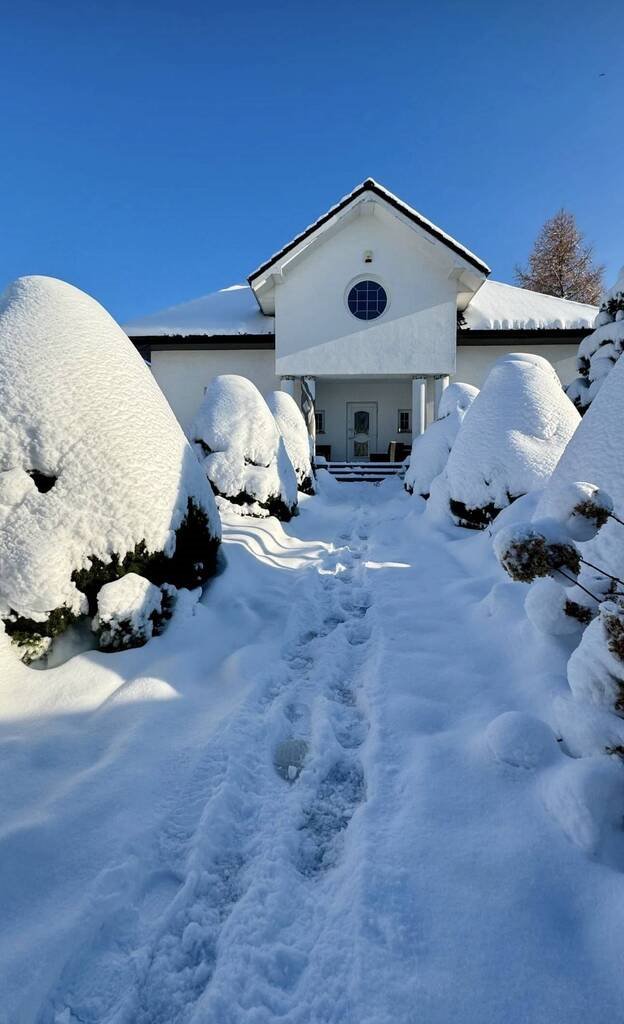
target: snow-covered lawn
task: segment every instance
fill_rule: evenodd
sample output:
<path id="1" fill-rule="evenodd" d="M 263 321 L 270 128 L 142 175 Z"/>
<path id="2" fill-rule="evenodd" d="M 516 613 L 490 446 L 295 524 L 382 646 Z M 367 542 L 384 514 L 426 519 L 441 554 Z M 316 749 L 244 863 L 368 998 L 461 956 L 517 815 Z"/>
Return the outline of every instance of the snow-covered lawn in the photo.
<path id="1" fill-rule="evenodd" d="M 326 482 L 319 496 L 300 498 L 300 515 L 287 524 L 223 513 L 225 570 L 212 580 L 200 602 L 183 596 L 165 633 L 137 651 L 80 654 L 55 669 L 36 671 L 0 654 L 0 906 L 0 1021 L 10 1024 L 330 1024 L 612 1024 L 622 1018 L 621 934 L 624 917 L 624 775 L 615 757 L 571 758 L 558 740 L 561 721 L 576 714 L 564 670 L 575 639 L 540 635 L 523 613 L 526 585 L 511 583 L 494 559 L 490 536 L 439 525 L 393 479 L 380 487 Z"/>

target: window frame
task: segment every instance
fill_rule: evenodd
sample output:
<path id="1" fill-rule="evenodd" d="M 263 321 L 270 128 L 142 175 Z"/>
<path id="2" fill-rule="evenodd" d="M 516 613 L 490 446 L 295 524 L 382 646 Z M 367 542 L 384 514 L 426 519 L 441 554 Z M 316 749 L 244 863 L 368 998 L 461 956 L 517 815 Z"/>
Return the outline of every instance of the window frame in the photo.
<path id="1" fill-rule="evenodd" d="M 397 420 L 397 433 L 402 434 L 412 434 L 412 409 L 398 409 Z M 401 419 L 402 415 L 407 415 L 408 421 L 408 425 L 407 429 L 402 428 L 401 423 Z"/>
<path id="2" fill-rule="evenodd" d="M 377 323 L 385 317 L 391 305 L 391 296 L 390 291 L 385 281 L 378 276 L 365 273 L 357 276 L 348 283 L 343 296 L 345 308 L 349 316 L 363 325 Z M 350 309 L 349 302 L 349 297 L 352 289 L 363 282 L 371 282 L 383 289 L 386 297 L 386 304 L 384 310 L 376 316 L 371 318 L 365 319 L 359 317 Z"/>
<path id="3" fill-rule="evenodd" d="M 325 423 L 325 410 L 315 408 L 314 412 L 315 420 L 315 431 L 316 435 L 326 434 Z M 320 419 L 321 426 L 319 426 L 319 417 Z"/>

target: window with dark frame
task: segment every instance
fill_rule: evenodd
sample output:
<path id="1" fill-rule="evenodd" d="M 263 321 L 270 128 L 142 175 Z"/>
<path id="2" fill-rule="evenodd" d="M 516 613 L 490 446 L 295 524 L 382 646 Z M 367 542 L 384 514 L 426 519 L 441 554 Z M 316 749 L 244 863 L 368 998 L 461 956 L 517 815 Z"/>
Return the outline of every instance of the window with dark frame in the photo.
<path id="1" fill-rule="evenodd" d="M 386 292 L 382 285 L 372 280 L 358 281 L 350 290 L 347 299 L 348 309 L 355 317 L 361 320 L 370 320 L 378 318 L 385 311 L 388 301 Z"/>
<path id="2" fill-rule="evenodd" d="M 398 411 L 398 433 L 411 433 L 411 410 L 407 409 L 408 410 L 403 409 Z"/>
<path id="3" fill-rule="evenodd" d="M 325 434 L 325 412 L 322 410 L 315 410 L 316 434 Z"/>

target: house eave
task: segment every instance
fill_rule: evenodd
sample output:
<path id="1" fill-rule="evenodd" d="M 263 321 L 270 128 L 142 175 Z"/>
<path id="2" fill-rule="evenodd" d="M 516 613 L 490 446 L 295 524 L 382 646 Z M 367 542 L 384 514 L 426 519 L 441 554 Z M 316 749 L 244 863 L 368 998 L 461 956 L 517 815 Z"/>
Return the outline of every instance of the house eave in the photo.
<path id="1" fill-rule="evenodd" d="M 563 344 L 567 345 L 578 344 L 588 335 L 592 333 L 593 328 L 548 328 L 514 329 L 472 329 L 468 328 L 457 330 L 457 346 L 503 345 L 509 341 L 526 341 L 532 344 Z"/>

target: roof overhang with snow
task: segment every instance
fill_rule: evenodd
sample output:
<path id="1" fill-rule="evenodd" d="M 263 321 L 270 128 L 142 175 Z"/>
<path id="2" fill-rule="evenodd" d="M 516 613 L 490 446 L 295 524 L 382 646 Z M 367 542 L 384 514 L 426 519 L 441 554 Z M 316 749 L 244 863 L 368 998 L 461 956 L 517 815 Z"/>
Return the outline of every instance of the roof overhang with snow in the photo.
<path id="1" fill-rule="evenodd" d="M 426 235 L 428 239 L 452 254 L 454 261 L 452 275 L 457 281 L 458 307 L 464 309 L 490 273 L 489 267 L 468 249 L 370 177 L 361 184 L 252 273 L 248 278 L 249 284 L 263 313 L 271 317 L 275 311 L 274 287 L 282 281 L 290 266 L 330 237 L 355 218 L 363 216 L 377 216 L 384 212 L 391 215 L 413 230 Z"/>

